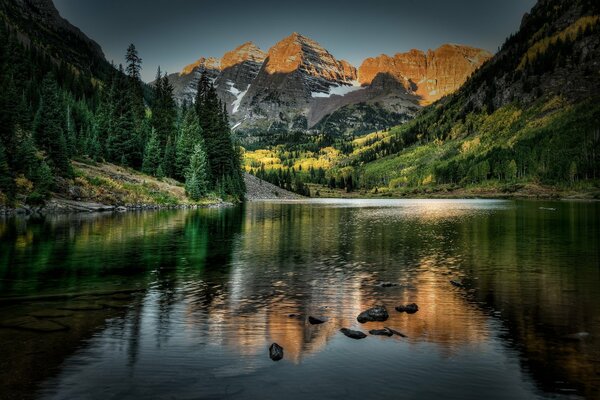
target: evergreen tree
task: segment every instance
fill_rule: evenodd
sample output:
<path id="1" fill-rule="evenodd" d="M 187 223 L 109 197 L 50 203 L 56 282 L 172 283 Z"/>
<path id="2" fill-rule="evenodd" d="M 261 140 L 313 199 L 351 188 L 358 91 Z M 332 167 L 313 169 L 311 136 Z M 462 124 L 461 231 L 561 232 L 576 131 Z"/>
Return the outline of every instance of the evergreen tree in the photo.
<path id="1" fill-rule="evenodd" d="M 122 67 L 119 75 L 113 82 L 113 86 L 111 90 L 112 103 L 111 112 L 111 127 L 106 147 L 109 160 L 129 166 L 134 166 L 136 160 L 142 159 L 140 145 L 136 133 L 136 122 L 132 105 L 132 95 L 127 79 L 122 72 Z"/>
<path id="2" fill-rule="evenodd" d="M 194 151 L 195 144 L 199 143 L 202 138 L 202 133 L 197 115 L 194 108 L 190 108 L 186 112 L 179 136 L 178 137 L 176 147 L 175 173 L 173 178 L 180 180 L 185 180 L 186 172 L 190 162 L 190 159 Z"/>
<path id="3" fill-rule="evenodd" d="M 135 47 L 132 43 L 128 48 L 126 56 L 127 64 L 126 70 L 129 80 L 128 101 L 132 112 L 134 123 L 136 130 L 131 133 L 135 135 L 135 140 L 137 148 L 134 154 L 130 157 L 132 166 L 139 168 L 141 166 L 143 149 L 143 145 L 149 133 L 149 128 L 146 117 L 143 88 L 141 79 L 142 61 Z"/>
<path id="4" fill-rule="evenodd" d="M 176 148 L 172 141 L 171 136 L 167 140 L 167 144 L 165 147 L 164 155 L 162 165 L 162 169 L 164 176 L 169 177 L 174 177 L 175 173 Z"/>
<path id="5" fill-rule="evenodd" d="M 161 165 L 162 157 L 161 147 L 155 130 L 153 129 L 150 136 L 148 143 L 146 145 L 143 162 L 142 169 L 143 172 L 149 175 L 157 175 L 158 170 Z"/>
<path id="6" fill-rule="evenodd" d="M 238 146 L 234 143 L 230 129 L 226 110 L 218 98 L 214 87 L 209 81 L 207 77 L 203 72 L 199 81 L 195 107 L 201 126 L 208 161 L 210 186 L 227 194 L 241 198 L 245 190 L 241 168 L 241 157 Z"/>
<path id="7" fill-rule="evenodd" d="M 42 82 L 41 97 L 40 105 L 37 112 L 34 124 L 34 129 L 36 142 L 39 147 L 46 152 L 50 167 L 60 175 L 65 176 L 71 176 L 72 172 L 64 130 L 64 110 L 63 105 L 59 96 L 58 89 L 56 82 L 52 75 L 48 74 Z"/>
<path id="8" fill-rule="evenodd" d="M 11 175 L 7 158 L 5 153 L 4 146 L 0 139 L 0 193 L 3 193 L 8 199 L 12 199 L 14 195 L 14 182 Z"/>
<path id="9" fill-rule="evenodd" d="M 161 71 L 159 66 L 155 83 L 154 98 L 154 103 L 152 109 L 152 126 L 156 131 L 161 146 L 166 146 L 168 139 L 174 135 L 177 112 L 176 104 L 173 98 L 173 87 L 170 83 L 167 75 L 162 76 Z"/>
<path id="10" fill-rule="evenodd" d="M 208 191 L 208 174 L 207 176 L 208 169 L 206 153 L 203 148 L 202 141 L 194 146 L 194 148 L 186 175 L 186 194 L 192 199 L 196 201 L 200 200 Z"/>

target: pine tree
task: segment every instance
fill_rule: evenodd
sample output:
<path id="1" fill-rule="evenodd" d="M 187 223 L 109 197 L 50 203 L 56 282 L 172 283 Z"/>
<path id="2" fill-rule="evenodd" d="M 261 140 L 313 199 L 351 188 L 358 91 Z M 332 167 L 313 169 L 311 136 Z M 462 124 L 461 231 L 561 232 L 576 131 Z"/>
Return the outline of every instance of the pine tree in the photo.
<path id="1" fill-rule="evenodd" d="M 113 162 L 120 163 L 129 166 L 134 166 L 134 160 L 141 159 L 139 142 L 136 133 L 136 121 L 132 105 L 132 95 L 127 79 L 122 72 L 122 67 L 119 75 L 113 83 L 111 94 L 112 99 L 111 116 L 111 127 L 107 143 L 107 154 L 109 159 Z"/>
<path id="2" fill-rule="evenodd" d="M 157 175 L 158 170 L 161 165 L 162 157 L 161 147 L 155 130 L 153 129 L 150 136 L 148 143 L 146 145 L 143 162 L 142 169 L 143 172 L 149 175 Z"/>
<path id="3" fill-rule="evenodd" d="M 245 190 L 241 168 L 241 156 L 238 146 L 233 141 L 226 109 L 217 96 L 215 88 L 209 81 L 207 77 L 203 72 L 198 84 L 198 92 L 195 105 L 202 130 L 210 173 L 209 174 L 211 187 L 224 192 L 226 194 L 241 198 Z"/>
<path id="4" fill-rule="evenodd" d="M 139 148 L 134 157 L 131 157 L 133 166 L 139 167 L 141 163 L 141 148 L 149 132 L 147 127 L 145 111 L 144 96 L 141 78 L 142 60 L 139 56 L 135 47 L 132 43 L 127 50 L 126 58 L 127 64 L 126 71 L 129 78 L 129 84 L 128 97 L 129 105 L 132 110 L 134 122 L 137 128 L 135 133 Z"/>
<path id="5" fill-rule="evenodd" d="M 180 180 L 185 180 L 186 172 L 190 162 L 190 159 L 194 151 L 195 144 L 199 143 L 202 137 L 202 133 L 196 112 L 193 107 L 186 111 L 180 133 L 177 140 L 176 149 L 175 172 L 174 178 Z"/>
<path id="6" fill-rule="evenodd" d="M 176 104 L 173 97 L 173 87 L 170 82 L 167 75 L 162 76 L 161 71 L 159 66 L 155 83 L 154 98 L 154 103 L 152 109 L 152 127 L 156 130 L 161 146 L 166 146 L 168 139 L 174 136 L 177 113 Z"/>
<path id="7" fill-rule="evenodd" d="M 194 148 L 186 175 L 186 194 L 192 199 L 196 201 L 200 200 L 208 191 L 208 174 L 207 176 L 208 169 L 206 153 L 203 148 L 202 141 L 194 146 Z"/>
<path id="8" fill-rule="evenodd" d="M 165 177 L 174 177 L 175 173 L 176 148 L 172 141 L 171 136 L 167 140 L 167 144 L 165 147 L 164 155 L 162 165 L 162 169 Z"/>
<path id="9" fill-rule="evenodd" d="M 71 158 L 77 154 L 77 136 L 75 132 L 76 130 L 75 123 L 73 119 L 70 105 L 67 106 L 66 123 L 67 124 L 66 131 L 66 135 L 68 156 Z"/>
<path id="10" fill-rule="evenodd" d="M 64 131 L 64 108 L 59 95 L 57 85 L 52 75 L 48 74 L 42 82 L 41 97 L 40 105 L 37 112 L 34 124 L 34 129 L 36 142 L 39 147 L 46 152 L 50 167 L 60 175 L 65 176 L 72 176 L 72 170 L 69 159 L 67 144 Z"/>
<path id="11" fill-rule="evenodd" d="M 0 139 L 0 193 L 4 194 L 9 201 L 14 197 L 14 182 L 11 175 L 7 159 L 2 141 Z"/>

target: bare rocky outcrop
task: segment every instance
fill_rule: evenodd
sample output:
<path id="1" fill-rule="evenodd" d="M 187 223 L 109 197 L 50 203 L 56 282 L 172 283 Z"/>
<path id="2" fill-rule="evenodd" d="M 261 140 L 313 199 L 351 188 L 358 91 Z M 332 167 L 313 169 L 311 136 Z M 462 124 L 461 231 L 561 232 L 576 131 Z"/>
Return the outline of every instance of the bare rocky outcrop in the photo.
<path id="1" fill-rule="evenodd" d="M 485 62 L 491 58 L 492 54 L 484 50 L 467 46 L 447 44 L 435 50 L 424 51 L 413 49 L 405 53 L 399 53 L 392 57 L 385 55 L 366 59 L 359 68 L 359 80 L 362 85 L 370 85 L 379 74 L 387 74 L 395 78 L 408 92 L 412 92 L 418 97 L 420 104 L 425 105 L 433 102 L 448 94 L 452 93 L 462 86 L 469 76 Z"/>
<path id="2" fill-rule="evenodd" d="M 280 188 L 280 187 L 273 185 L 254 176 L 246 173 L 244 177 L 247 191 L 246 196 L 246 200 L 251 201 L 274 199 L 292 200 L 299 199 L 303 199 L 304 197 Z"/>

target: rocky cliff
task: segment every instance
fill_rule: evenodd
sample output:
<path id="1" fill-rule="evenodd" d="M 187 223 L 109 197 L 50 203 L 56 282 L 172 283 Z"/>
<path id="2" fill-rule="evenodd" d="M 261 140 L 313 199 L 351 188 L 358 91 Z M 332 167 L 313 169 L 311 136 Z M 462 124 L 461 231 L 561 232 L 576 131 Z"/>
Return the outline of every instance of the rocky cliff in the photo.
<path id="1" fill-rule="evenodd" d="M 447 44 L 435 50 L 423 51 L 414 49 L 404 53 L 399 53 L 392 57 L 385 55 L 366 59 L 359 68 L 359 80 L 362 85 L 370 85 L 378 74 L 388 74 L 402 84 L 407 91 L 415 93 L 421 105 L 429 104 L 457 90 L 478 67 L 491 58 L 492 54 L 487 51 L 466 46 Z"/>

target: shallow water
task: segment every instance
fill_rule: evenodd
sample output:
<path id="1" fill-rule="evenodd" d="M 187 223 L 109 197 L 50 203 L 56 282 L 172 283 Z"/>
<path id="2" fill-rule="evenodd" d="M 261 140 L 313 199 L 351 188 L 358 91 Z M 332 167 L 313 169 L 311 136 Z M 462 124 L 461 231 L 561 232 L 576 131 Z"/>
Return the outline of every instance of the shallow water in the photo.
<path id="1" fill-rule="evenodd" d="M 256 202 L 237 208 L 0 220 L 0 344 L 4 355 L 0 363 L 0 398 L 95 399 L 162 398 L 194 399 L 411 398 L 477 399 L 600 398 L 600 207 L 599 203 L 469 200 L 315 200 L 304 202 Z M 359 341 L 345 337 L 338 330 L 343 327 L 366 331 L 385 326 L 401 331 L 408 338 L 371 336 Z M 355 316 L 376 303 L 387 306 L 391 318 L 383 323 L 358 324 Z M 284 347 L 285 357 L 280 363 L 269 360 L 268 347 L 274 341 Z M 419 312 L 411 315 L 395 312 L 394 306 L 413 302 L 419 303 Z M 309 315 L 329 318 L 325 324 L 312 326 L 304 319 Z M 463 282 L 463 288 L 452 286 L 450 280 Z M 381 287 L 384 281 L 398 286 Z"/>

